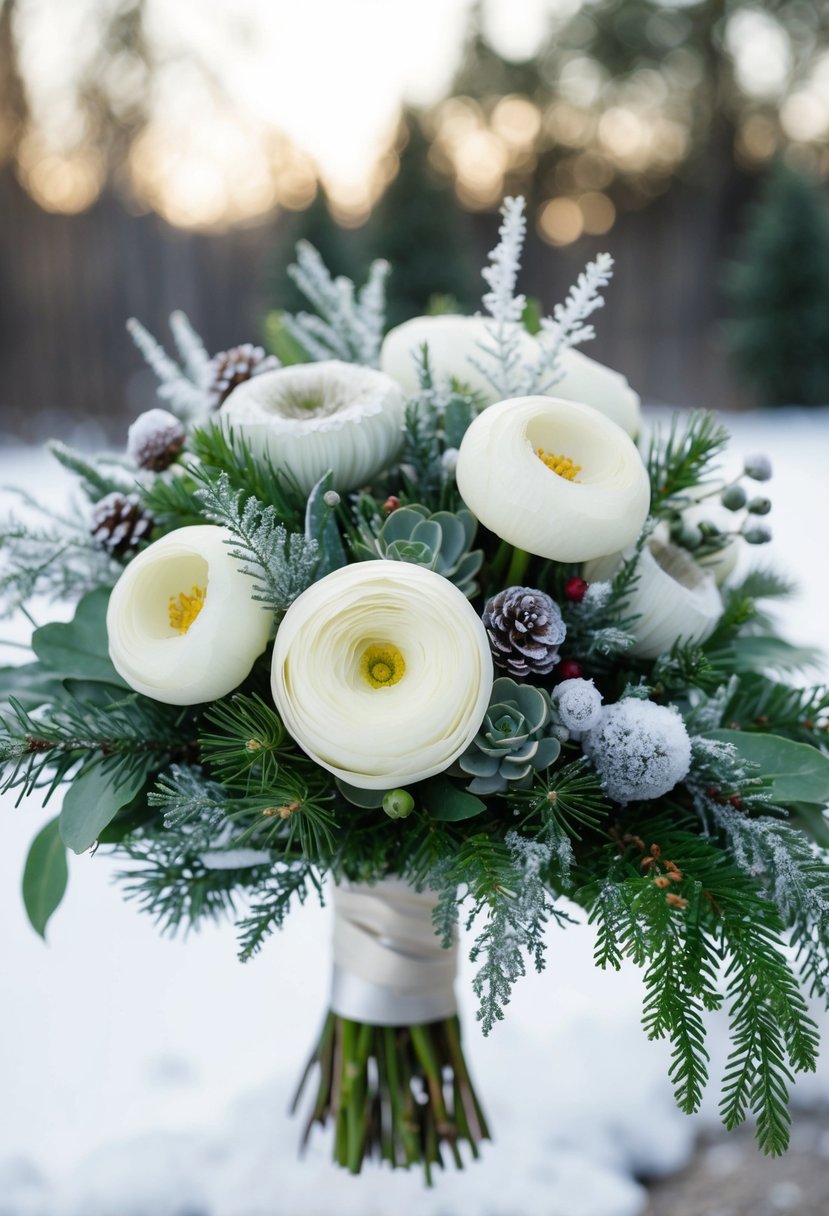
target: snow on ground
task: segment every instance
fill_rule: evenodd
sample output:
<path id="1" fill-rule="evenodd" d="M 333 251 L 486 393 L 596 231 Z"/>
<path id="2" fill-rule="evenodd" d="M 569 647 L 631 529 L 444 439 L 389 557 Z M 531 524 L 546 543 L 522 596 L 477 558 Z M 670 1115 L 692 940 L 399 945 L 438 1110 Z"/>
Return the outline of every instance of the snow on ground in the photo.
<path id="1" fill-rule="evenodd" d="M 28 842 L 50 812 L 4 800 L 0 870 L 0 1216 L 328 1216 L 335 1210 L 345 1216 L 565 1216 L 634 1216 L 645 1208 L 645 1192 L 634 1178 L 674 1171 L 690 1156 L 696 1124 L 676 1111 L 665 1075 L 668 1050 L 645 1040 L 639 1025 L 640 982 L 635 971 L 606 975 L 592 967 L 592 934 L 586 926 L 551 931 L 548 969 L 519 983 L 506 1021 L 485 1041 L 476 1028 L 466 967 L 458 983 L 469 1054 L 497 1138 L 472 1169 L 440 1178 L 434 1193 L 425 1192 L 418 1176 L 371 1168 L 354 1181 L 327 1164 L 327 1145 L 318 1134 L 304 1163 L 295 1157 L 299 1126 L 285 1115 L 294 1083 L 324 1011 L 329 963 L 329 909 L 303 907 L 257 959 L 243 968 L 236 962 L 231 928 L 213 927 L 185 941 L 160 940 L 151 922 L 122 901 L 105 856 L 73 858 L 69 891 L 43 945 L 27 925 L 18 892 Z M 802 581 L 802 596 L 786 616 L 786 632 L 798 642 L 824 638 L 829 577 L 823 533 L 829 414 L 785 413 L 732 419 L 739 451 L 768 451 L 775 463 L 772 555 Z M 0 482 L 16 481 L 38 491 L 44 464 L 23 449 L 0 455 Z M 829 1069 L 824 1058 L 820 1075 L 798 1085 L 800 1101 L 829 1098 Z M 722 1026 L 713 1023 L 715 1069 L 723 1058 Z M 713 1118 L 717 1087 L 711 1088 L 704 1120 Z"/>

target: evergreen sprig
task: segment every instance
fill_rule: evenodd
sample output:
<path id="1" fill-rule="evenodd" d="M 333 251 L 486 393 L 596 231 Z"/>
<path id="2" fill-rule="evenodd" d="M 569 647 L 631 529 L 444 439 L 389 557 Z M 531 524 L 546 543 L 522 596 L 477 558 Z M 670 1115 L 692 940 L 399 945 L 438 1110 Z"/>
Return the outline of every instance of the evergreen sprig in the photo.
<path id="1" fill-rule="evenodd" d="M 728 444 L 730 434 L 711 411 L 693 411 L 685 420 L 678 414 L 673 419 L 666 436 L 660 428 L 656 430 L 650 445 L 646 461 L 651 484 L 651 509 L 654 514 L 660 515 L 675 509 L 679 498 L 709 482 L 717 461 Z"/>
<path id="2" fill-rule="evenodd" d="M 278 615 L 284 613 L 296 597 L 312 582 L 319 556 L 319 546 L 302 533 L 288 533 L 273 506 L 265 506 L 258 499 L 242 490 L 233 490 L 228 473 L 222 472 L 215 478 L 207 474 L 201 475 L 202 486 L 196 494 L 207 518 L 227 529 L 233 538 L 229 545 L 230 554 L 238 563 L 241 571 L 255 580 L 252 597 Z"/>
<path id="3" fill-rule="evenodd" d="M 338 359 L 374 367 L 378 364 L 385 319 L 385 283 L 390 267 L 384 260 L 376 260 L 371 265 L 366 283 L 358 292 L 353 282 L 344 276 L 332 278 L 319 253 L 308 241 L 300 241 L 297 246 L 297 260 L 287 271 L 303 295 L 315 309 L 315 313 L 283 314 L 282 322 L 288 332 L 312 360 Z"/>

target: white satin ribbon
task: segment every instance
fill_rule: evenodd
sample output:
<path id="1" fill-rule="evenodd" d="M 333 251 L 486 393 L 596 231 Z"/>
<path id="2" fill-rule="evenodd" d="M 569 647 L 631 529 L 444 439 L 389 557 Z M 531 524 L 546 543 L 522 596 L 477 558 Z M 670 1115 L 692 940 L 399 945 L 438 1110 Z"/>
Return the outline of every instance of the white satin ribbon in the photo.
<path id="1" fill-rule="evenodd" d="M 403 880 L 394 878 L 371 885 L 345 882 L 334 887 L 333 969 L 331 1007 L 336 1014 L 349 1019 L 381 1026 L 401 1026 L 437 1021 L 457 1013 L 454 983 L 457 972 L 457 942 L 444 949 L 434 930 L 431 918 L 437 897 L 431 892 L 417 892 Z"/>

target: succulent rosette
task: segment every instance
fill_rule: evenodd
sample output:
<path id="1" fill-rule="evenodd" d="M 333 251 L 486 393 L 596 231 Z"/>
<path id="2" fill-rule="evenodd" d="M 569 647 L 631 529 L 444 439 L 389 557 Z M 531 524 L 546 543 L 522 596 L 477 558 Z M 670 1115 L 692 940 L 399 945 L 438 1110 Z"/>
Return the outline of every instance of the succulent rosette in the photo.
<path id="1" fill-rule="evenodd" d="M 307 754 L 333 774 L 356 788 L 385 790 L 423 780 L 447 769 L 463 752 L 478 729 L 489 700 L 493 677 L 487 636 L 479 617 L 461 592 L 446 579 L 422 567 L 403 562 L 380 560 L 348 566 L 331 574 L 305 591 L 291 606 L 280 626 L 273 652 L 272 689 L 275 702 L 289 732 Z"/>
<path id="2" fill-rule="evenodd" d="M 339 491 L 350 490 L 368 481 L 396 459 L 402 443 L 404 399 L 395 381 L 377 370 L 332 360 L 265 371 L 237 385 L 224 401 L 218 414 L 223 424 L 242 437 L 255 454 L 267 456 L 275 468 L 287 471 L 306 494 L 329 469 L 333 471 L 333 487 Z"/>
<path id="3" fill-rule="evenodd" d="M 384 262 L 374 262 L 363 288 L 331 277 L 313 247 L 301 243 L 293 273 L 317 314 L 279 315 L 280 331 L 310 362 L 284 367 L 250 342 L 210 355 L 181 313 L 171 317 L 174 359 L 135 321 L 129 329 L 160 381 L 160 405 L 132 423 L 124 452 L 97 458 L 52 445 L 89 505 L 38 530 L 16 520 L 3 534 L 0 607 L 78 596 L 74 616 L 35 629 L 30 662 L 0 670 L 0 769 L 4 788 L 24 796 L 46 789 L 59 810 L 33 841 L 22 888 L 32 924 L 42 935 L 65 890 L 66 850 L 116 856 L 133 897 L 167 929 L 235 915 L 243 959 L 256 954 L 298 901 L 334 886 L 330 1006 L 303 1082 L 314 1087 L 305 1133 L 332 1125 L 334 1160 L 354 1174 L 373 1156 L 393 1168 L 421 1165 L 429 1183 L 441 1162 L 477 1155 L 490 1134 L 464 1058 L 457 1009 L 457 924 L 469 926 L 481 1028 L 487 1034 L 504 1016 L 513 982 L 543 956 L 547 922 L 568 919 L 559 900 L 575 901 L 597 929 L 597 961 L 616 970 L 627 955 L 644 968 L 646 1026 L 671 1039 L 671 1074 L 684 1110 L 697 1108 L 707 1074 L 702 1012 L 727 1002 L 733 1037 L 722 1110 L 729 1126 L 753 1111 L 762 1148 L 775 1154 L 785 1147 L 789 1072 L 814 1067 L 817 1041 L 804 994 L 829 990 L 829 867 L 824 810 L 829 803 L 829 693 L 780 678 L 815 657 L 776 634 L 764 601 L 787 590 L 774 572 L 731 570 L 736 552 L 767 541 L 770 500 L 742 484 L 771 477 L 768 459 L 752 455 L 735 481 L 722 480 L 726 433 L 710 413 L 693 413 L 637 448 L 638 399 L 622 378 L 571 348 L 589 336 L 613 260 L 600 253 L 533 338 L 521 326 L 527 300 L 515 291 L 526 224 L 522 200 L 505 200 L 499 243 L 485 268 L 484 316 L 417 318 L 383 336 Z"/>
<path id="4" fill-rule="evenodd" d="M 241 684 L 266 646 L 271 628 L 271 617 L 251 598 L 249 581 L 229 552 L 230 533 L 214 525 L 183 527 L 150 544 L 130 562 L 112 590 L 106 620 L 109 654 L 115 668 L 131 688 L 157 701 L 173 705 L 192 705 L 220 698 Z"/>
<path id="5" fill-rule="evenodd" d="M 562 562 L 579 562 L 613 553 L 636 540 L 648 514 L 650 491 L 647 473 L 637 448 L 623 430 L 590 406 L 544 397 L 529 397 L 502 401 L 477 416 L 468 429 L 460 446 L 456 474 L 460 494 L 472 513 L 494 533 L 516 547 L 545 558 Z"/>

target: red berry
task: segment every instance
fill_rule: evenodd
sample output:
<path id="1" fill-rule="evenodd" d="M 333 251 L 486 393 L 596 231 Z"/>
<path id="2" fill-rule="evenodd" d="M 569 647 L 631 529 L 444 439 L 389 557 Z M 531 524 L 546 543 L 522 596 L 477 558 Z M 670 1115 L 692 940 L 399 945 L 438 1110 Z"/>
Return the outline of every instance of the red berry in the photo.
<path id="1" fill-rule="evenodd" d="M 580 678 L 583 676 L 583 669 L 581 665 L 573 659 L 566 658 L 561 661 L 558 671 L 560 680 L 564 680 Z"/>
<path id="2" fill-rule="evenodd" d="M 400 505 L 400 498 L 394 495 L 390 495 L 383 504 L 383 510 L 390 513 L 397 509 Z"/>
<path id="3" fill-rule="evenodd" d="M 574 575 L 565 582 L 563 591 L 566 599 L 571 602 L 580 603 L 583 599 L 588 588 L 588 583 L 582 578 Z"/>
<path id="4" fill-rule="evenodd" d="M 735 794 L 728 798 L 729 804 L 734 808 L 738 810 L 742 809 L 742 799 L 739 794 Z"/>

